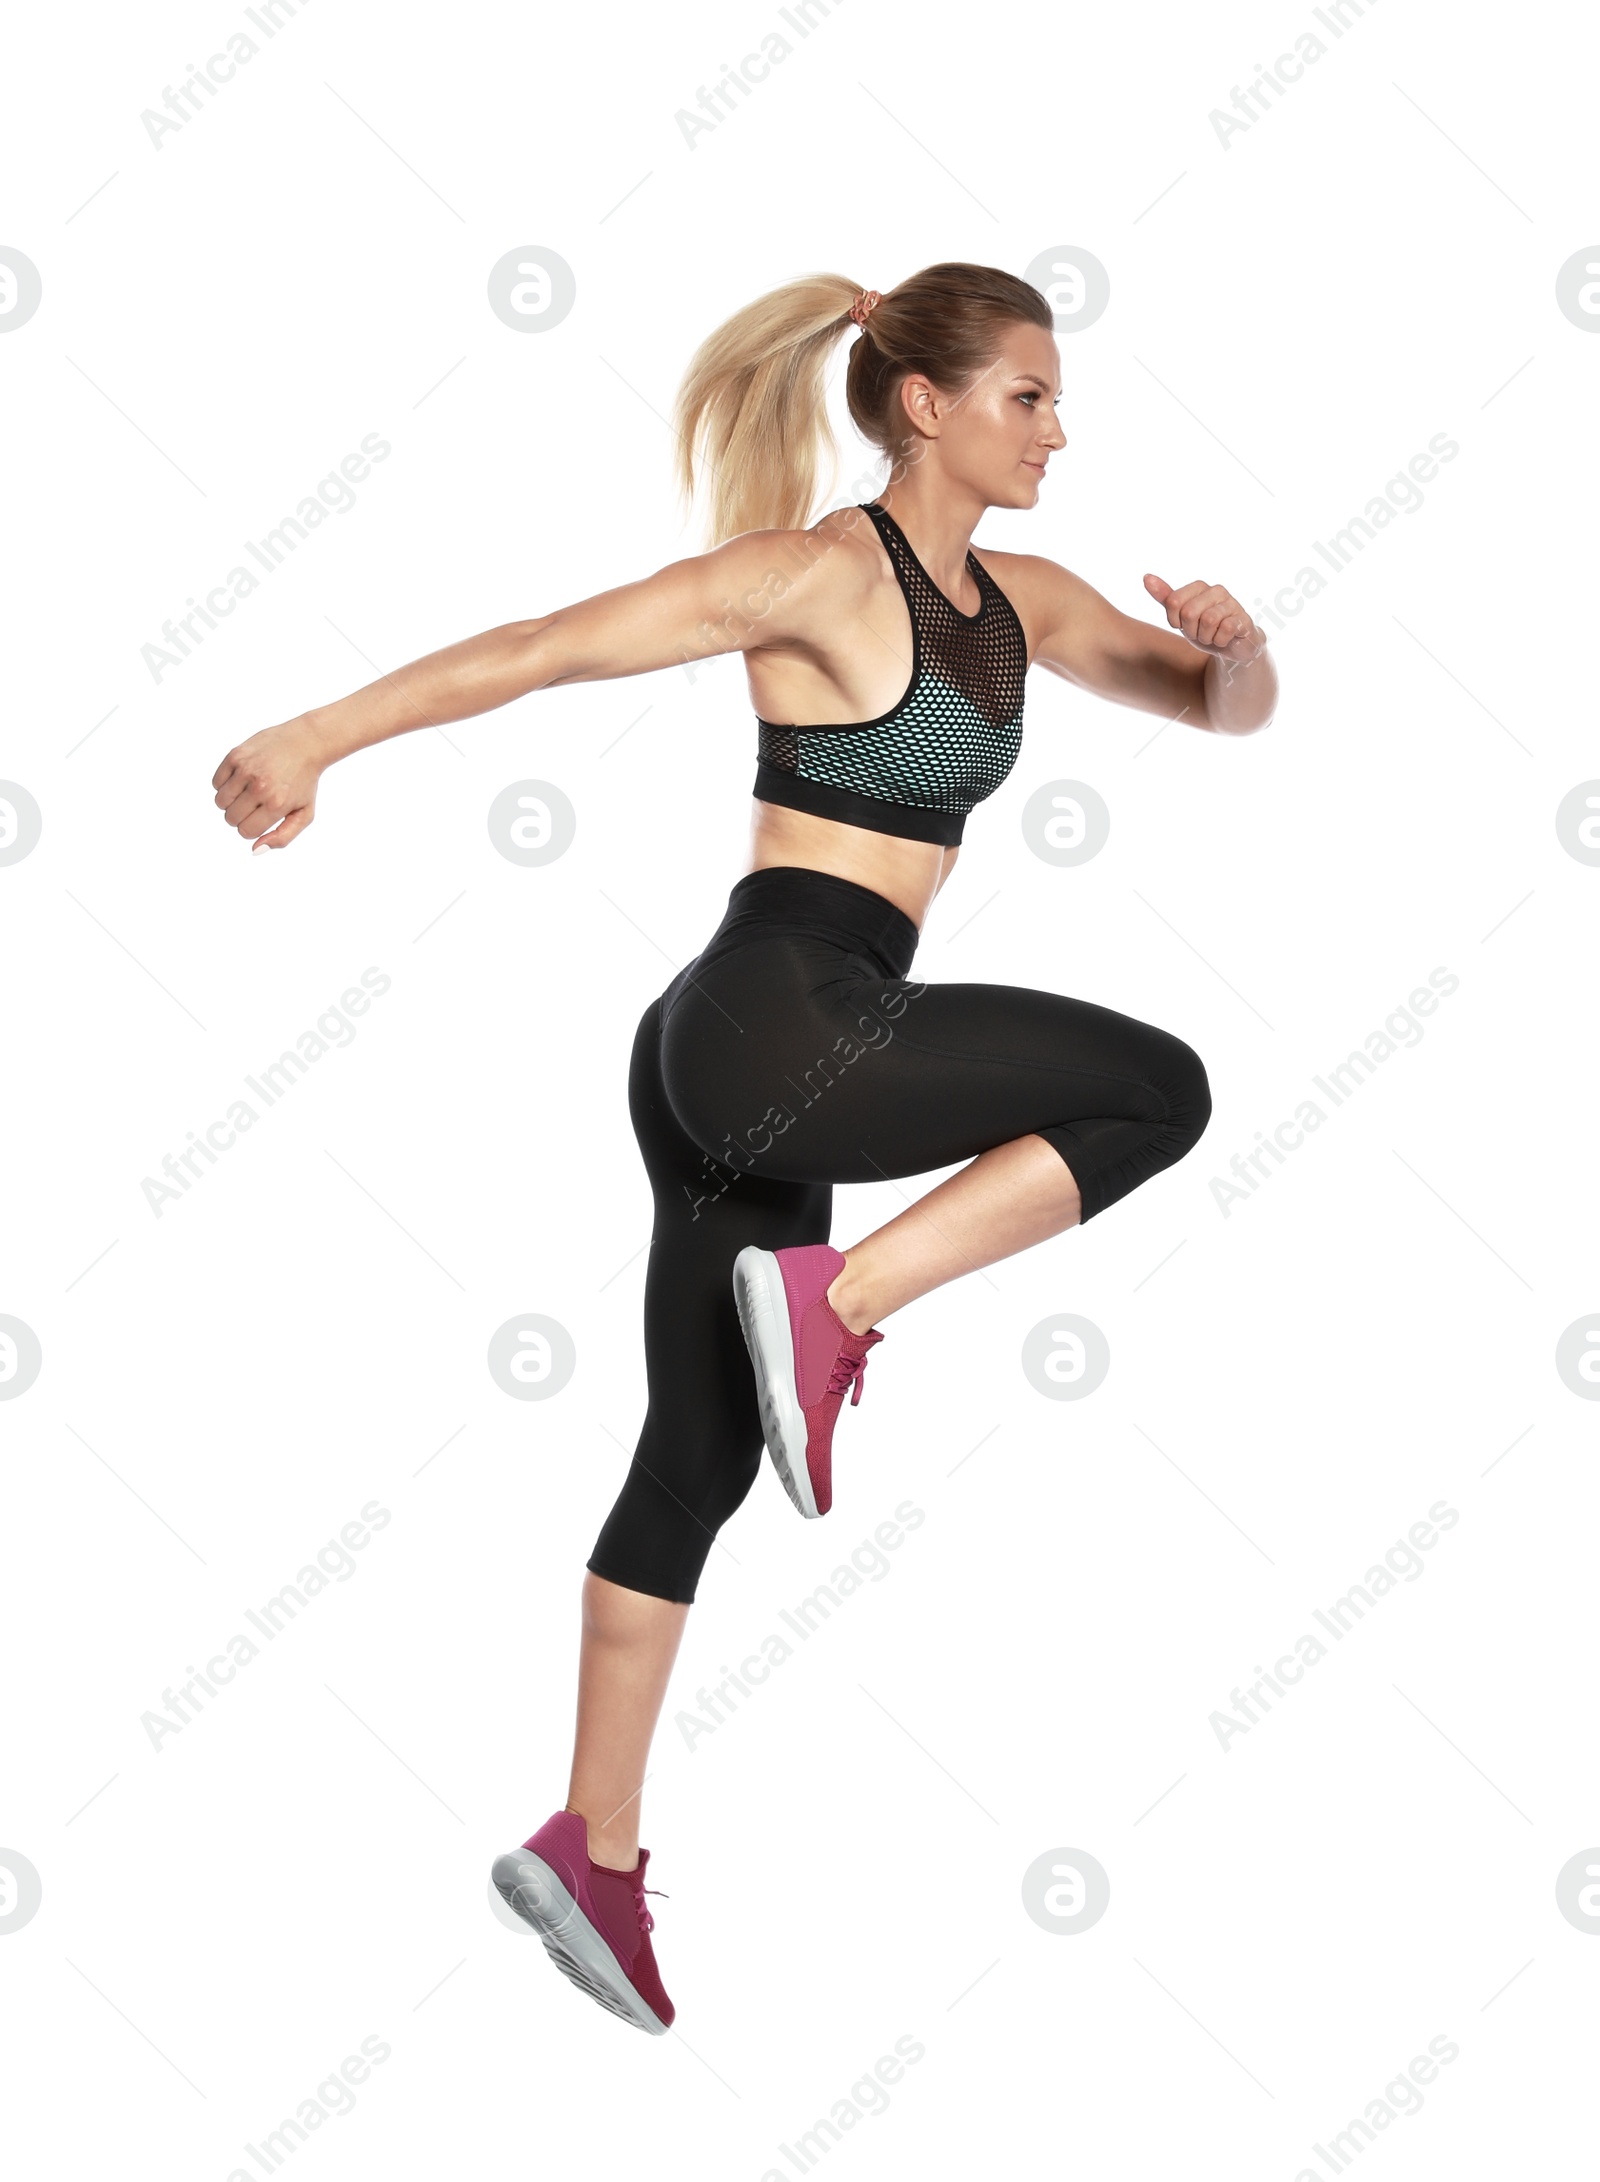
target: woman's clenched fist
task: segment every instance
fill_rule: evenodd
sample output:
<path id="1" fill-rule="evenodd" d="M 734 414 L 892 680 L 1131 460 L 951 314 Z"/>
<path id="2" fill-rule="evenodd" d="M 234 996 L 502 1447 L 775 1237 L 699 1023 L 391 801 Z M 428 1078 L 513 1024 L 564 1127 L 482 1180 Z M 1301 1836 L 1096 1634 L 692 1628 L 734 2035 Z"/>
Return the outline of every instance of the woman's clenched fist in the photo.
<path id="1" fill-rule="evenodd" d="M 301 719 L 258 731 L 229 752 L 212 776 L 216 803 L 229 823 L 258 850 L 285 846 L 304 830 L 314 817 L 316 788 L 324 762 L 309 724 Z"/>

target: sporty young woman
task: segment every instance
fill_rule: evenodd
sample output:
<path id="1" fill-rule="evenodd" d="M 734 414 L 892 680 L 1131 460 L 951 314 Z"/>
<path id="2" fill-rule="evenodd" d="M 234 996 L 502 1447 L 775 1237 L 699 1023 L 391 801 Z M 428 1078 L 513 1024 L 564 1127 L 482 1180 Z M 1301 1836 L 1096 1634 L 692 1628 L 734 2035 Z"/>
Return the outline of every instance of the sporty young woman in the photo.
<path id="1" fill-rule="evenodd" d="M 634 675 L 733 650 L 745 657 L 760 747 L 748 864 L 708 945 L 643 1012 L 631 1054 L 630 1112 L 655 1199 L 644 1308 L 649 1404 L 631 1466 L 586 1567 L 575 1750 L 566 1805 L 493 1869 L 496 1885 L 573 1980 L 628 2021 L 659 2034 L 674 2017 L 652 1955 L 638 1793 L 685 1619 L 714 1536 L 753 1486 L 764 1441 L 788 1495 L 807 1518 L 831 1508 L 833 1431 L 846 1391 L 855 1403 L 880 1320 L 933 1289 L 1090 1219 L 1182 1157 L 1204 1131 L 1211 1105 L 1202 1061 L 1178 1038 L 1101 1006 L 1037 990 L 909 979 L 921 923 L 955 864 L 967 814 L 1002 784 L 1019 754 L 1025 669 L 1037 664 L 1106 699 L 1216 733 L 1245 734 L 1269 723 L 1278 688 L 1262 632 L 1224 586 L 1143 579 L 1168 627 L 1133 620 L 1053 561 L 970 546 L 986 508 L 1031 509 L 1059 449 L 1060 362 L 1046 297 L 1001 269 L 946 262 L 881 295 L 833 275 L 793 281 L 735 314 L 695 353 L 677 403 L 680 483 L 708 472 L 715 548 L 595 597 L 464 640 L 239 744 L 215 771 L 216 805 L 255 849 L 285 847 L 311 822 L 319 773 L 360 748 L 566 683 Z M 878 499 L 808 522 L 828 431 L 823 384 L 829 351 L 853 327 L 845 390 L 853 423 L 889 464 Z M 831 1185 L 908 1177 L 961 1162 L 960 1172 L 844 1251 L 830 1246 Z"/>

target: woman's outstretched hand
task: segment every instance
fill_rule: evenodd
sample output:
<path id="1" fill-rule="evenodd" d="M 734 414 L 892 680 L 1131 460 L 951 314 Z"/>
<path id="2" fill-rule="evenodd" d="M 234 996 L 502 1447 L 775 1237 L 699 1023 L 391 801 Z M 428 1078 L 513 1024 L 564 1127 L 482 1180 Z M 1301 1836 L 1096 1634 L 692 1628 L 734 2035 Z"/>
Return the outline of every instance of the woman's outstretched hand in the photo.
<path id="1" fill-rule="evenodd" d="M 1143 579 L 1147 591 L 1165 610 L 1169 625 L 1196 647 L 1220 659 L 1237 664 L 1248 664 L 1262 653 L 1268 640 L 1249 614 L 1224 587 L 1196 580 L 1176 590 L 1157 575 L 1146 574 Z"/>
<path id="2" fill-rule="evenodd" d="M 215 802 L 226 818 L 257 851 L 285 846 L 307 827 L 314 816 L 317 783 L 326 760 L 307 721 L 296 719 L 255 733 L 229 752 L 214 773 Z"/>

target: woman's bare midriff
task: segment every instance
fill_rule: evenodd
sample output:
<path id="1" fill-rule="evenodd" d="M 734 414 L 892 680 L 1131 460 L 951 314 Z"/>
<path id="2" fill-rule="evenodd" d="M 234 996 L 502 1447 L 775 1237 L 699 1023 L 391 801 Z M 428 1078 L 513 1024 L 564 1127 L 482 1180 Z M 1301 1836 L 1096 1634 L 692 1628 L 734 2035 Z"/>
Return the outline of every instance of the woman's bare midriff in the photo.
<path id="1" fill-rule="evenodd" d="M 810 868 L 844 878 L 880 894 L 901 909 L 920 930 L 933 900 L 956 863 L 959 849 L 894 836 L 814 816 L 755 799 L 752 806 L 752 833 L 747 872 L 777 866 Z"/>

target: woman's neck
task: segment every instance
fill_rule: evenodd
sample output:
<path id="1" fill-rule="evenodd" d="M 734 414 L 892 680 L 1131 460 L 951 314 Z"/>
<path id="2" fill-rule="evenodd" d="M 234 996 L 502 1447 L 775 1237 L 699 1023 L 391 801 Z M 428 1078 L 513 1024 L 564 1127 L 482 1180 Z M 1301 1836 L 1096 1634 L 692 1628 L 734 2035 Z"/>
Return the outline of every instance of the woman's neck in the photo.
<path id="1" fill-rule="evenodd" d="M 885 508 L 906 536 L 917 558 L 933 582 L 948 596 L 956 599 L 966 587 L 966 562 L 972 536 L 987 504 L 934 478 L 908 477 L 886 488 L 877 496 L 879 505 Z"/>

